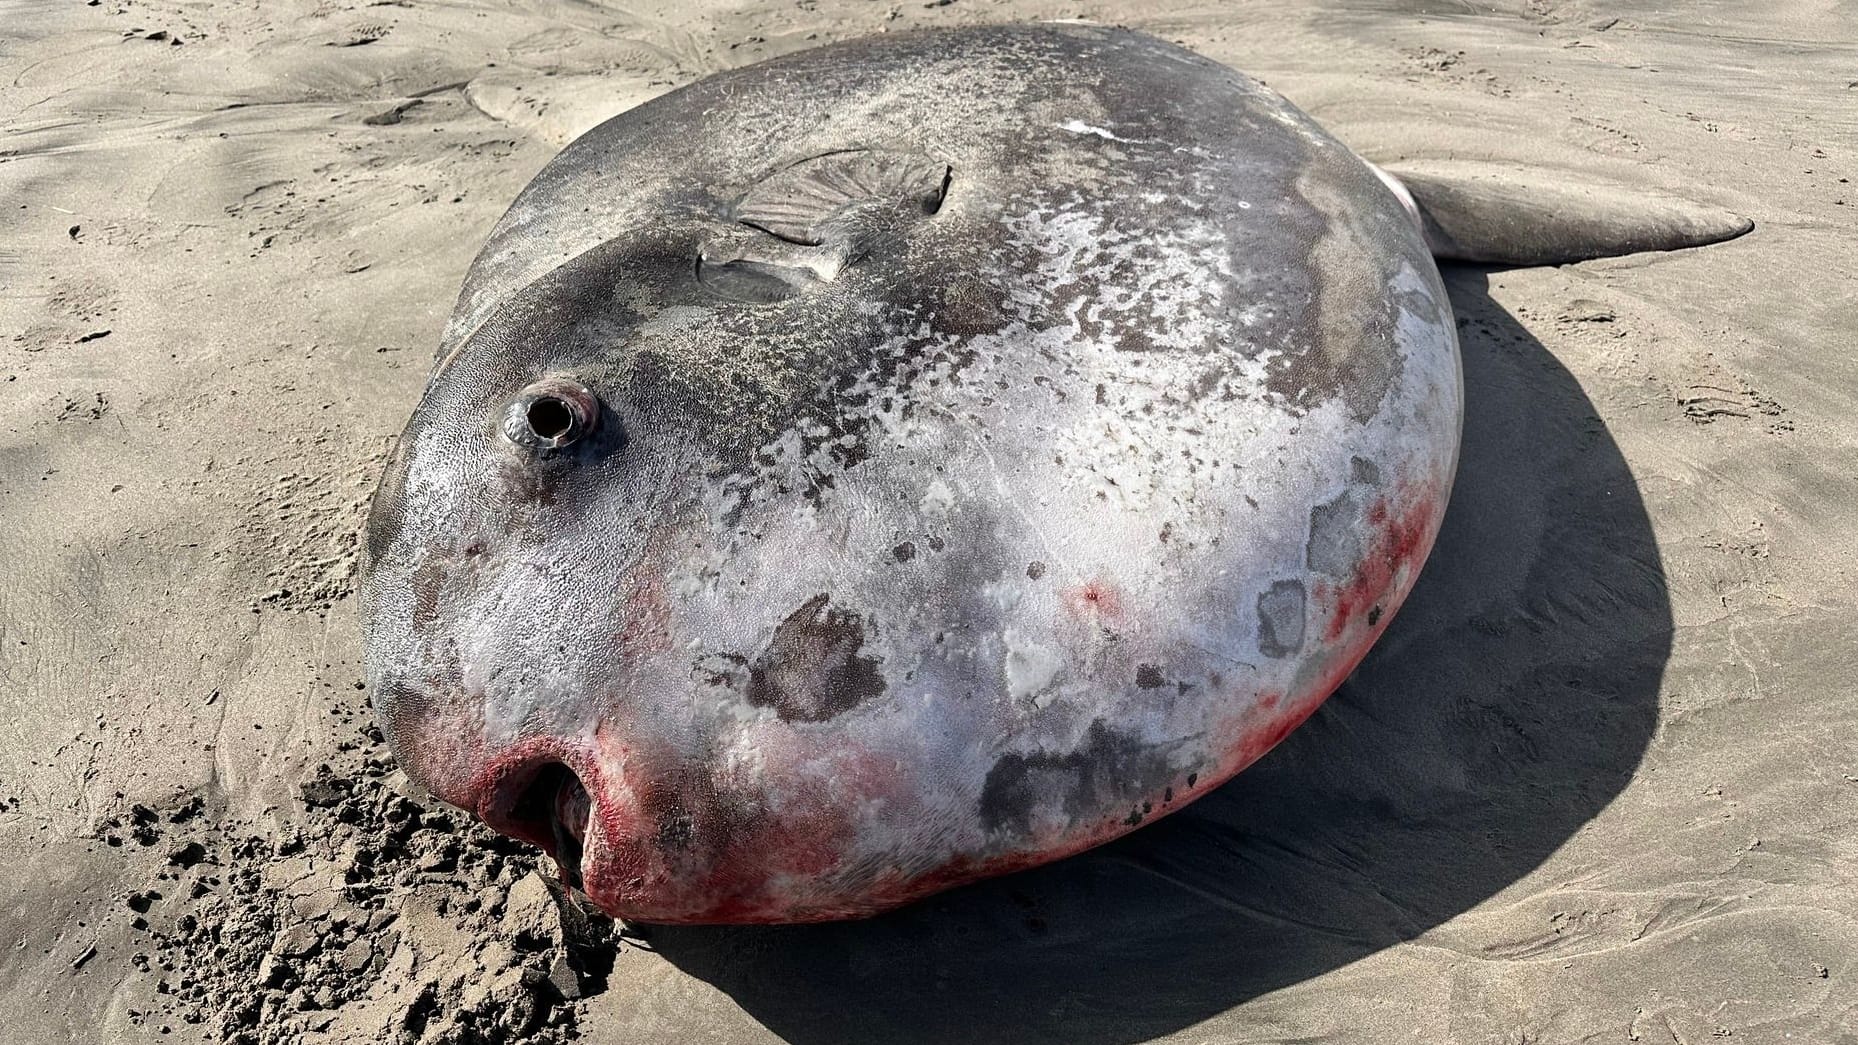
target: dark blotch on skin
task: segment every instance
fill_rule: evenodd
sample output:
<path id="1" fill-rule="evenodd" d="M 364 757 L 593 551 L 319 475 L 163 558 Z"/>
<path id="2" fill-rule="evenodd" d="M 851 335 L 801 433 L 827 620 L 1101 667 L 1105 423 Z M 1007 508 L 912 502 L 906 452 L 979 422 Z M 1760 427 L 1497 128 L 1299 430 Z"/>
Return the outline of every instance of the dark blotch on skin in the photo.
<path id="1" fill-rule="evenodd" d="M 967 336 L 996 333 L 1007 321 L 1001 293 L 976 276 L 957 275 L 951 278 L 943 289 L 938 308 L 932 316 L 934 327 L 939 331 Z"/>
<path id="2" fill-rule="evenodd" d="M 866 620 L 858 614 L 831 605 L 829 595 L 822 593 L 808 600 L 777 626 L 768 647 L 756 658 L 750 670 L 746 697 L 751 704 L 773 708 L 782 720 L 816 722 L 831 719 L 884 692 L 885 682 L 876 660 L 859 654 L 865 640 Z"/>
<path id="3" fill-rule="evenodd" d="M 1350 476 L 1347 487 L 1332 500 L 1312 507 L 1306 561 L 1309 569 L 1335 577 L 1346 577 L 1352 573 L 1364 552 L 1362 518 L 1363 506 L 1374 498 L 1371 488 L 1379 486 L 1381 479 L 1380 469 L 1370 460 L 1356 455 L 1351 458 Z"/>
<path id="4" fill-rule="evenodd" d="M 1152 689 L 1161 687 L 1166 681 L 1161 671 L 1156 665 L 1148 664 L 1140 664 L 1135 674 L 1135 682 L 1138 687 L 1144 689 Z"/>
<path id="5" fill-rule="evenodd" d="M 1371 460 L 1355 455 L 1351 460 L 1351 483 L 1370 485 L 1378 485 L 1380 481 L 1380 470 Z"/>
<path id="6" fill-rule="evenodd" d="M 1310 229 L 1310 250 L 1299 267 L 1309 272 L 1313 291 L 1300 317 L 1303 336 L 1293 340 L 1267 364 L 1266 388 L 1300 411 L 1339 399 L 1359 424 L 1371 420 L 1405 364 L 1394 342 L 1400 304 L 1383 296 L 1358 297 L 1347 289 L 1365 286 L 1391 288 L 1398 264 L 1394 252 L 1377 260 L 1375 251 L 1363 248 L 1384 241 L 1398 217 L 1352 206 L 1352 196 L 1366 189 L 1366 170 L 1346 172 L 1332 168 L 1325 174 L 1312 162 L 1313 183 L 1292 188 L 1309 210 L 1289 219 Z"/>
<path id="7" fill-rule="evenodd" d="M 916 555 L 916 549 L 913 542 L 905 541 L 895 546 L 892 550 L 892 555 L 898 563 L 911 561 Z"/>
<path id="8" fill-rule="evenodd" d="M 711 653 L 698 658 L 692 665 L 697 678 L 706 684 L 714 686 L 738 686 L 747 664 L 747 658 L 731 653 Z"/>
<path id="9" fill-rule="evenodd" d="M 1043 577 L 1046 571 L 1046 566 L 1044 562 L 1040 561 L 1032 561 L 1026 568 L 1026 576 L 1032 580 L 1037 580 Z"/>
<path id="10" fill-rule="evenodd" d="M 1330 501 L 1313 507 L 1310 516 L 1310 532 L 1306 548 L 1306 564 L 1311 570 L 1336 577 L 1347 576 L 1359 561 L 1362 553 L 1362 536 L 1359 528 L 1360 506 L 1350 492 L 1345 491 Z"/>
<path id="11" fill-rule="evenodd" d="M 1304 638 L 1305 590 L 1303 584 L 1296 580 L 1275 581 L 1269 589 L 1258 596 L 1257 607 L 1259 618 L 1258 645 L 1261 653 L 1272 658 L 1283 658 L 1300 652 Z"/>
<path id="12" fill-rule="evenodd" d="M 1109 815 L 1167 786 L 1174 778 L 1166 753 L 1129 734 L 1119 732 L 1099 719 L 1090 726 L 1082 746 L 1068 753 L 1014 752 L 1003 755 L 989 772 L 983 787 L 978 810 L 988 831 L 1024 834 L 1030 830 L 1035 816 L 1041 808 L 1056 808 L 1066 817 L 1077 820 Z"/>
<path id="13" fill-rule="evenodd" d="M 696 825 L 693 817 L 686 812 L 671 812 L 661 816 L 658 822 L 657 841 L 660 847 L 669 850 L 682 850 L 690 847 L 696 836 Z"/>

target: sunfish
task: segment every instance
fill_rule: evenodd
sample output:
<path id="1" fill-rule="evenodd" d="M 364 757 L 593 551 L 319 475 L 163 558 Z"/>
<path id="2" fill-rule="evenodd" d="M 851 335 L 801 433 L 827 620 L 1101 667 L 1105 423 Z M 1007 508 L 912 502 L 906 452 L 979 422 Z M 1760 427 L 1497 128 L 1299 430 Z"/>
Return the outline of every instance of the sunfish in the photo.
<path id="1" fill-rule="evenodd" d="M 897 33 L 824 47 L 704 78 L 607 121 L 569 146 L 535 178 L 492 232 L 465 283 L 422 400 L 392 455 L 369 516 L 362 593 L 367 664 L 378 715 L 404 770 L 441 798 L 551 852 L 569 879 L 612 915 L 645 922 L 800 922 L 865 916 L 958 884 L 1075 854 L 1181 808 L 1258 759 L 1315 711 L 1389 625 L 1425 561 L 1449 496 L 1459 445 L 1462 389 L 1455 326 L 1433 255 L 1524 264 L 1705 243 L 1747 231 L 1740 217 L 1672 200 L 1616 199 L 1546 180 L 1408 177 L 1378 171 L 1273 91 L 1218 63 L 1138 32 L 1075 23 Z"/>

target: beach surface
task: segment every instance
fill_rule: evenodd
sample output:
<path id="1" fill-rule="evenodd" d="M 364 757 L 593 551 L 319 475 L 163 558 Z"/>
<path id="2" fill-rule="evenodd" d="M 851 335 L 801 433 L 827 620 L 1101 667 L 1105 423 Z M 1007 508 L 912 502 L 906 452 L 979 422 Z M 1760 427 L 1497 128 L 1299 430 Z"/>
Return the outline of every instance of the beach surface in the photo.
<path id="1" fill-rule="evenodd" d="M 0 1038 L 8 1042 L 989 1042 L 1858 1043 L 1858 249 L 1858 10 L 1844 0 L 1203 2 L 391 0 L 0 0 L 0 848 Z M 1480 164 L 1695 200 L 1752 218 L 1753 233 L 1712 247 L 1533 269 L 1448 268 L 1468 391 L 1463 464 L 1442 535 L 1416 591 L 1375 652 L 1307 725 L 1226 788 L 1110 847 L 860 923 L 792 928 L 621 929 L 584 911 L 534 855 L 441 808 L 398 772 L 369 719 L 356 624 L 355 569 L 367 497 L 420 389 L 467 265 L 505 206 L 558 149 L 603 118 L 714 71 L 865 33 L 1043 18 L 1080 18 L 1147 29 L 1265 80 L 1366 157 L 1393 168 Z"/>

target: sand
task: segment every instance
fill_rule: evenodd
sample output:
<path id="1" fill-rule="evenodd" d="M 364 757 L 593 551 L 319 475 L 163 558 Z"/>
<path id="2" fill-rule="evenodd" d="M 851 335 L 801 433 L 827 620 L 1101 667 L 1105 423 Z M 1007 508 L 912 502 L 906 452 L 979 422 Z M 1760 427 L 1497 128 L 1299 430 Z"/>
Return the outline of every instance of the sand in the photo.
<path id="1" fill-rule="evenodd" d="M 0 841 L 0 1037 L 9 1043 L 120 1041 L 1063 1042 L 1858 1042 L 1858 709 L 1848 679 L 1858 638 L 1858 251 L 1858 17 L 1836 0 L 1600 4 L 1550 0 L 1209 3 L 759 0 L 713 3 L 0 0 Z M 353 604 L 356 533 L 377 469 L 412 405 L 466 265 L 503 207 L 558 147 L 604 116 L 711 71 L 838 38 L 923 25 L 1077 16 L 1144 27 L 1264 78 L 1371 159 L 1525 165 L 1726 207 L 1758 223 L 1750 236 L 1702 250 L 1525 270 L 1452 269 L 1470 402 L 1463 467 L 1442 537 L 1417 591 L 1376 652 L 1310 723 L 1253 769 L 1190 809 L 1098 852 L 862 923 L 790 929 L 661 929 L 626 935 L 557 892 L 535 858 L 436 806 L 400 775 L 367 720 Z"/>

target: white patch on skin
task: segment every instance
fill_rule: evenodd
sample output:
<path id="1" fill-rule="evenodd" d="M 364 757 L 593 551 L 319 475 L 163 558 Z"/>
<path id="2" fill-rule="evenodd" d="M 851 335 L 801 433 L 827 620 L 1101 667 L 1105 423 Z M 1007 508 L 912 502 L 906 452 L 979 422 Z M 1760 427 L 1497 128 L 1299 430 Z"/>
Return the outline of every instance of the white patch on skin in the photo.
<path id="1" fill-rule="evenodd" d="M 1097 136 L 1107 140 L 1125 142 L 1130 140 L 1121 138 L 1105 128 L 1094 126 L 1077 119 L 1073 119 L 1057 126 L 1061 129 L 1078 134 L 1088 134 Z"/>
<path id="2" fill-rule="evenodd" d="M 1048 690 L 1066 663 L 1061 654 L 1030 639 L 1014 629 L 1008 628 L 1003 633 L 1006 649 L 1004 668 L 1009 694 L 1015 702 L 1030 700 L 1038 707 L 1044 708 L 1054 696 Z"/>
<path id="3" fill-rule="evenodd" d="M 1415 200 L 1402 182 L 1375 164 L 1367 163 L 1368 169 L 1392 192 L 1415 225 L 1423 230 L 1424 224 Z"/>
<path id="4" fill-rule="evenodd" d="M 1168 146 L 1168 142 L 1151 139 L 1134 139 L 1124 138 L 1103 127 L 1092 125 L 1075 118 L 1064 123 L 1055 125 L 1060 129 L 1077 134 L 1089 135 L 1124 144 L 1151 146 Z M 1187 154 L 1202 157 L 1208 155 L 1205 149 L 1195 146 L 1171 146 L 1168 151 L 1177 154 Z"/>
<path id="5" fill-rule="evenodd" d="M 767 762 L 764 748 L 756 729 L 743 729 L 736 734 L 736 742 L 717 752 L 721 775 L 728 780 L 756 781 L 765 776 Z M 762 725 L 768 716 L 758 716 Z"/>
<path id="6" fill-rule="evenodd" d="M 945 514 L 955 501 L 955 495 L 948 485 L 938 478 L 931 482 L 927 487 L 920 503 L 920 508 L 923 514 L 931 516 Z"/>
<path id="7" fill-rule="evenodd" d="M 639 335 L 672 336 L 683 330 L 699 326 L 708 321 L 712 314 L 711 309 L 687 305 L 677 305 L 660 309 L 638 328 Z"/>
<path id="8" fill-rule="evenodd" d="M 1216 436 L 1245 414 L 1208 404 L 1188 392 L 1214 358 L 1202 353 L 1226 334 L 1219 321 L 1228 288 L 1238 286 L 1256 301 L 1270 295 L 1249 288 L 1270 283 L 1268 274 L 1234 271 L 1224 231 L 1190 221 L 1165 231 L 1121 227 L 1116 216 L 1077 200 L 1053 214 L 1030 208 L 1007 221 L 1018 242 L 1041 260 L 1038 279 L 1021 285 L 1050 291 L 1091 288 L 1068 303 L 1069 324 L 1039 332 L 1039 337 L 1080 370 L 1085 392 L 1101 381 L 1118 396 L 1117 410 L 1085 410 L 1075 423 L 1060 424 L 1042 436 L 1063 460 L 1061 485 L 1139 513 L 1195 499 L 1198 482 L 1184 470 L 1160 465 L 1197 445 L 1233 444 Z M 1231 346 L 1216 357 L 1236 387 L 1263 387 L 1273 346 Z M 1133 354 L 1094 338 L 1093 331 L 1140 330 L 1157 351 Z M 1055 408 L 1052 420 L 1072 414 L 1069 409 Z M 1050 503 L 1050 495 L 1038 495 L 1031 503 Z M 1261 314 L 1251 304 L 1247 319 Z"/>
<path id="9" fill-rule="evenodd" d="M 497 576 L 482 589 L 496 594 L 494 600 L 452 618 L 466 693 L 483 694 L 484 738 L 493 745 L 512 743 L 527 730 L 546 723 L 558 733 L 573 734 L 578 723 L 563 720 L 564 714 L 574 717 L 569 680 L 560 674 L 563 663 L 536 647 L 533 656 L 513 660 L 506 655 L 514 639 L 508 632 L 505 607 L 552 606 L 564 617 L 572 618 L 581 615 L 558 599 L 559 579 L 525 561 L 504 559 L 494 568 Z M 533 647 L 545 645 L 539 636 L 526 642 Z"/>
<path id="10" fill-rule="evenodd" d="M 449 433 L 441 426 L 431 426 L 418 435 L 408 451 L 410 456 L 404 483 L 403 509 L 404 515 L 403 531 L 415 533 L 442 533 L 441 525 L 458 515 L 464 505 L 465 497 L 452 468 L 449 455 L 459 451 Z"/>

